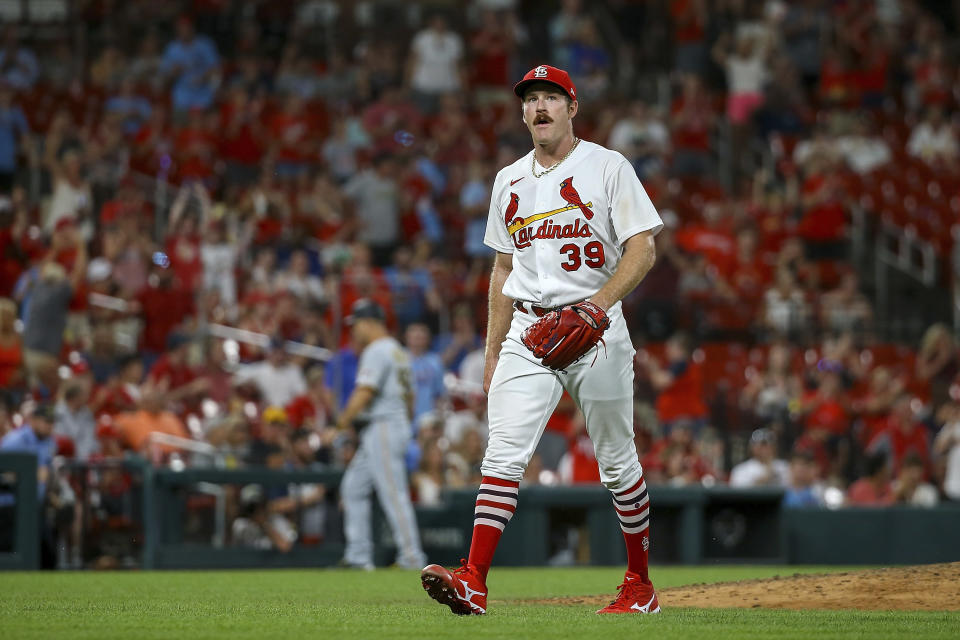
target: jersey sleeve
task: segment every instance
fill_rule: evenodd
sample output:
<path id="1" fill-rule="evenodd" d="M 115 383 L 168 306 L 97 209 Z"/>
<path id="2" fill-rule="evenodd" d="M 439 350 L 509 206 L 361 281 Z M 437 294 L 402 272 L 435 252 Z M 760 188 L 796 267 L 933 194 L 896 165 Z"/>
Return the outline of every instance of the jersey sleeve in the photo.
<path id="1" fill-rule="evenodd" d="M 610 213 L 615 234 L 619 244 L 623 244 L 632 236 L 645 231 L 652 231 L 655 235 L 662 229 L 663 223 L 630 163 L 617 154 L 622 160 L 607 178 L 606 186 L 610 204 Z"/>
<path id="2" fill-rule="evenodd" d="M 380 390 L 391 366 L 391 362 L 386 351 L 381 348 L 377 345 L 372 348 L 365 349 L 360 358 L 358 365 L 358 370 L 356 380 L 356 386 L 365 386 Z"/>
<path id="3" fill-rule="evenodd" d="M 484 237 L 484 244 L 498 252 L 505 253 L 514 253 L 513 245 L 504 220 L 504 213 L 500 208 L 504 187 L 503 171 L 496 176 L 491 193 L 491 198 L 486 229 Z"/>

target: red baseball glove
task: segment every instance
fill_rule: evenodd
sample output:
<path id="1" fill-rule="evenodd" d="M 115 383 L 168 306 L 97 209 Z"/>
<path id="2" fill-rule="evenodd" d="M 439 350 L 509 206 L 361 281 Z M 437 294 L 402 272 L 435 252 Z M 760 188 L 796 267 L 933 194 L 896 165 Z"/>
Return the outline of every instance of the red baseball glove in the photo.
<path id="1" fill-rule="evenodd" d="M 600 307 L 588 301 L 583 301 L 549 312 L 524 330 L 521 336 L 521 341 L 536 357 L 541 359 L 542 364 L 555 370 L 564 370 L 581 358 L 599 342 L 603 342 L 602 335 L 610 325 L 610 319 Z"/>

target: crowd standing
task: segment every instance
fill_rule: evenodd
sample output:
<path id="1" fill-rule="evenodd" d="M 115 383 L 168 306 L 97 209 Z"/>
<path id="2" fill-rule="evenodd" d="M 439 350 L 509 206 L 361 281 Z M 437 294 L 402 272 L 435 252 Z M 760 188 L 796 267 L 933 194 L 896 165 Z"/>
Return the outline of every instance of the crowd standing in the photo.
<path id="1" fill-rule="evenodd" d="M 481 352 L 491 255 L 482 243 L 493 173 L 528 149 L 510 86 L 530 64 L 546 62 L 568 69 L 582 93 L 576 134 L 617 149 L 630 160 L 664 220 L 656 266 L 624 304 L 636 346 L 636 440 L 650 482 L 786 487 L 789 505 L 930 503 L 960 499 L 960 356 L 953 332 L 934 318 L 919 344 L 888 343 L 849 249 L 854 208 L 931 240 L 941 260 L 949 260 L 949 230 L 960 208 L 957 131 L 960 73 L 954 52 L 959 20 L 950 3 L 892 0 L 869 2 L 702 0 L 531 3 L 509 0 L 436 3 L 289 1 L 70 2 L 79 31 L 28 21 L 3 27 L 0 62 L 0 450 L 35 449 L 46 467 L 56 456 L 100 462 L 140 453 L 153 462 L 284 468 L 341 467 L 355 451 L 355 437 L 332 427 L 355 378 L 357 356 L 343 319 L 356 300 L 369 297 L 386 309 L 388 326 L 411 351 L 417 397 L 408 463 L 416 501 L 435 505 L 444 489 L 477 483 L 486 434 Z M 289 498 L 251 489 L 240 492 L 236 539 L 284 548 L 297 536 L 322 539 L 322 487 L 306 488 L 298 528 Z M 582 419 L 564 399 L 526 476 L 529 483 L 597 482 L 599 478 Z M 724 161 L 717 140 L 737 151 Z M 773 161 L 756 163 L 756 148 Z"/>

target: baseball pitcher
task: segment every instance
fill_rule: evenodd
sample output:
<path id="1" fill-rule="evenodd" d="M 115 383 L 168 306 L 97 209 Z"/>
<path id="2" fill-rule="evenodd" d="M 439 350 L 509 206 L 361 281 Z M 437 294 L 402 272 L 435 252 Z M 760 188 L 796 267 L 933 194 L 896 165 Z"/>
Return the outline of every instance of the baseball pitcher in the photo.
<path id="1" fill-rule="evenodd" d="M 611 492 L 627 549 L 628 567 L 616 600 L 597 613 L 659 613 L 658 598 L 647 574 L 649 499 L 633 438 L 633 348 L 619 301 L 642 280 L 655 261 L 654 236 L 663 225 L 629 162 L 620 154 L 574 136 L 572 121 L 578 110 L 576 90 L 566 71 L 542 64 L 528 72 L 513 88 L 522 105 L 522 118 L 532 136 L 534 150 L 497 173 L 493 188 L 484 243 L 497 251 L 490 283 L 484 385 L 488 395 L 489 441 L 482 467 L 483 476 L 476 503 L 473 534 L 468 560 L 453 571 L 432 564 L 421 570 L 422 585 L 431 597 L 458 614 L 485 614 L 487 605 L 486 577 L 499 539 L 517 507 L 519 481 L 565 388 L 585 414 L 587 430 L 594 445 L 602 481 Z"/>
<path id="2" fill-rule="evenodd" d="M 374 566 L 371 515 L 371 494 L 375 493 L 390 525 L 398 548 L 397 566 L 408 568 L 420 568 L 425 560 L 409 492 L 404 458 L 410 438 L 413 400 L 412 377 L 409 354 L 388 332 L 384 323 L 384 311 L 373 300 L 361 299 L 354 304 L 349 320 L 355 340 L 361 350 L 355 388 L 338 420 L 338 428 L 345 429 L 353 425 L 358 429 L 359 446 L 344 475 L 341 486 L 346 543 L 344 565 L 371 570 Z"/>

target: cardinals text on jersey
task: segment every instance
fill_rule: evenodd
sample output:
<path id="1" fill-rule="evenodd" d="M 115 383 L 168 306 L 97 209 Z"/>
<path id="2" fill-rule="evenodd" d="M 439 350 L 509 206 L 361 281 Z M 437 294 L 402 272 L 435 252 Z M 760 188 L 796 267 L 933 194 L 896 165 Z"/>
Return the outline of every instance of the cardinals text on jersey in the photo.
<path id="1" fill-rule="evenodd" d="M 504 295 L 546 307 L 554 307 L 584 299 L 594 294 L 613 273 L 620 258 L 622 244 L 632 235 L 646 230 L 658 231 L 662 223 L 629 162 L 620 154 L 584 140 L 556 172 L 529 180 L 531 159 L 528 155 L 502 170 L 495 180 L 484 243 L 498 251 L 513 254 L 513 269 L 503 287 Z"/>

